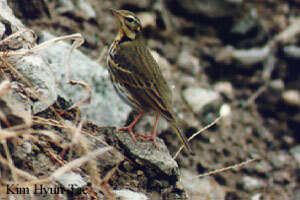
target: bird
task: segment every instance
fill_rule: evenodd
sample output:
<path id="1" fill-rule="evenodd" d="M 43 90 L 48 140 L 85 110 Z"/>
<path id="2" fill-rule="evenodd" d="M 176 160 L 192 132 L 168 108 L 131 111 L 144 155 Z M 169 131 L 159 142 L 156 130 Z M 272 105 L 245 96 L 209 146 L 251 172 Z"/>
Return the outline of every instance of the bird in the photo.
<path id="1" fill-rule="evenodd" d="M 160 115 L 167 120 L 177 134 L 189 154 L 195 154 L 182 130 L 178 125 L 178 121 L 172 107 L 172 96 L 171 91 L 165 79 L 162 74 L 158 65 L 147 46 L 142 34 L 142 27 L 140 19 L 133 13 L 127 10 L 121 10 L 111 9 L 113 15 L 117 18 L 118 26 L 118 31 L 117 35 L 109 48 L 107 58 L 108 71 L 110 76 L 111 81 L 116 92 L 122 100 L 139 113 L 129 125 L 118 129 L 118 131 L 128 131 L 133 141 L 137 141 L 135 135 L 136 135 L 145 140 L 152 140 L 158 150 L 159 148 L 156 139 L 157 125 Z M 133 133 L 133 128 L 143 115 L 152 112 L 156 114 L 153 130 L 151 136 L 144 135 L 137 132 Z"/>

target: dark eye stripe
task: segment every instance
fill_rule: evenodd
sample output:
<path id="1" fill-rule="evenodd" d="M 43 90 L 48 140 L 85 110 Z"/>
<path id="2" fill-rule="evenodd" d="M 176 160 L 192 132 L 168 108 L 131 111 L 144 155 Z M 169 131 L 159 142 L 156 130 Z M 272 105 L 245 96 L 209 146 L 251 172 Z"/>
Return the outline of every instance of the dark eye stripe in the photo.
<path id="1" fill-rule="evenodd" d="M 127 17 L 126 20 L 131 23 L 136 20 L 133 19 L 135 18 L 130 17 Z"/>

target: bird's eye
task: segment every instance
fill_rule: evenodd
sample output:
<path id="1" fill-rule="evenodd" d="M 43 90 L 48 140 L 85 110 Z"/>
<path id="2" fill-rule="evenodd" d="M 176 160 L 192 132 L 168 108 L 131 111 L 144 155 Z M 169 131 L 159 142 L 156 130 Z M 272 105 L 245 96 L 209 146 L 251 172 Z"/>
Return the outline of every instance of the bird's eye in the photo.
<path id="1" fill-rule="evenodd" d="M 131 23 L 134 22 L 134 19 L 130 17 L 129 17 L 125 19 L 127 20 L 127 21 Z"/>

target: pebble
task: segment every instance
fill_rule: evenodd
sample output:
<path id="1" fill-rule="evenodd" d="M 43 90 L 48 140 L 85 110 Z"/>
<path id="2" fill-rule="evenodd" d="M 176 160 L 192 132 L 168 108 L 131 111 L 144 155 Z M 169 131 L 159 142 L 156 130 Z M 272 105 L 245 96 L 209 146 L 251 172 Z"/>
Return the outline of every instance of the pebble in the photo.
<path id="1" fill-rule="evenodd" d="M 234 94 L 233 87 L 231 83 L 226 81 L 224 82 L 217 82 L 214 86 L 214 90 L 220 93 L 222 93 L 226 95 L 227 97 L 232 98 L 233 98 Z"/>
<path id="2" fill-rule="evenodd" d="M 288 105 L 300 107 L 300 95 L 299 91 L 295 90 L 294 90 L 290 89 L 292 90 L 288 90 L 284 92 L 283 91 L 282 97 L 283 99 Z"/>
<path id="3" fill-rule="evenodd" d="M 225 188 L 224 188 L 215 181 L 214 178 L 210 177 L 198 178 L 193 178 L 197 175 L 187 170 L 182 170 L 181 173 L 182 174 L 181 178 L 183 187 L 185 188 L 190 197 L 190 199 L 212 199 L 210 200 L 216 199 L 221 200 L 225 200 L 226 192 Z"/>
<path id="4" fill-rule="evenodd" d="M 123 189 L 119 190 L 114 190 L 115 195 L 116 193 L 116 197 L 117 197 L 121 200 L 147 200 L 149 199 L 145 194 L 132 191 L 128 189 Z"/>
<path id="5" fill-rule="evenodd" d="M 192 108 L 193 111 L 196 112 L 200 112 L 203 108 L 203 107 L 220 101 L 220 95 L 216 92 L 215 91 L 199 87 L 189 87 L 185 89 L 184 88 L 183 95 L 184 97 L 187 102 Z"/>
<path id="6" fill-rule="evenodd" d="M 79 174 L 72 172 L 68 173 L 66 173 L 59 176 L 56 180 L 65 188 L 69 190 L 71 190 L 73 188 L 82 188 L 86 186 L 87 184 Z"/>
<path id="7" fill-rule="evenodd" d="M 264 183 L 262 180 L 249 176 L 246 176 L 242 177 L 242 180 L 243 188 L 249 191 L 252 191 L 258 189 L 263 188 L 265 184 Z"/>
<path id="8" fill-rule="evenodd" d="M 296 145 L 298 146 L 293 147 L 290 151 L 297 163 L 299 169 L 300 167 L 300 145 Z"/>

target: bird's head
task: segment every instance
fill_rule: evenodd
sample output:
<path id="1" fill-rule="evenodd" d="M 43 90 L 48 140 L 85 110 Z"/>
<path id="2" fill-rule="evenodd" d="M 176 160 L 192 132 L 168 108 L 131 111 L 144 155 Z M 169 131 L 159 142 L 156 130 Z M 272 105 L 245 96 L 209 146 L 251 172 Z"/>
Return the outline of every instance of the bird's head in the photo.
<path id="1" fill-rule="evenodd" d="M 137 34 L 141 32 L 142 28 L 141 22 L 135 14 L 129 11 L 125 10 L 119 10 L 111 9 L 112 12 L 114 16 L 118 19 L 119 27 L 119 32 L 126 35 L 129 39 L 133 40 L 136 38 Z"/>

